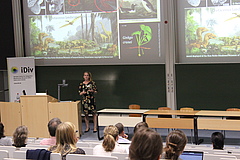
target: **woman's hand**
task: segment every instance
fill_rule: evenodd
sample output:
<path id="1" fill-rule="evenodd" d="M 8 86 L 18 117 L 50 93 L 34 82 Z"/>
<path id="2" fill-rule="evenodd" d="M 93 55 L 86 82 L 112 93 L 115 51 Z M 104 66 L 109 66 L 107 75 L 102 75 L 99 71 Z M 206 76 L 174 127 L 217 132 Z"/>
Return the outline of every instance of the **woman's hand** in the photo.
<path id="1" fill-rule="evenodd" d="M 86 94 L 88 92 L 82 91 L 84 92 L 80 92 L 80 95 Z"/>

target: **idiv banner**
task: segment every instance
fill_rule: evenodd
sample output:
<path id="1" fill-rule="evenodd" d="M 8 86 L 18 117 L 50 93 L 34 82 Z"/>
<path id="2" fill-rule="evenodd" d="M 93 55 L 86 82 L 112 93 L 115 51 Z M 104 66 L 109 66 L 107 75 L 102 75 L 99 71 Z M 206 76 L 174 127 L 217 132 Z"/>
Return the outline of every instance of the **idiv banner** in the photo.
<path id="1" fill-rule="evenodd" d="M 24 57 L 18 57 L 14 58 L 7 58 L 8 73 L 9 89 L 9 98 L 10 102 L 19 102 L 20 98 L 20 96 L 24 94 L 31 95 L 36 95 L 35 73 L 35 63 L 34 58 Z"/>

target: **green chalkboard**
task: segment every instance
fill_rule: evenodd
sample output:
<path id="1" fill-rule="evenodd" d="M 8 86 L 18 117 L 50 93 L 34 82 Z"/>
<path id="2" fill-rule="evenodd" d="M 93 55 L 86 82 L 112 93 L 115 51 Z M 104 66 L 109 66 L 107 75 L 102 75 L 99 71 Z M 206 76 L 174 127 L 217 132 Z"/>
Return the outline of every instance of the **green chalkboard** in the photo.
<path id="1" fill-rule="evenodd" d="M 178 109 L 183 106 L 190 106 L 194 107 L 194 109 L 198 110 L 202 109 L 213 110 L 225 110 L 228 108 L 236 107 L 240 108 L 240 64 L 177 64 L 176 67 L 176 79 L 177 101 L 177 105 Z"/>
<path id="2" fill-rule="evenodd" d="M 128 108 L 128 105 L 134 103 L 141 105 L 141 108 L 155 109 L 159 106 L 166 106 L 165 71 L 165 65 L 161 64 L 162 65 L 141 65 L 97 66 L 37 66 L 36 70 L 37 92 L 45 92 L 45 90 L 48 90 L 48 94 L 56 98 L 57 98 L 57 94 L 58 84 L 62 83 L 62 79 L 66 79 L 66 81 L 69 85 L 66 87 L 61 88 L 61 101 L 73 101 L 81 99 L 78 93 L 78 87 L 79 83 L 83 80 L 82 76 L 84 71 L 90 71 L 93 76 L 93 80 L 97 83 L 98 93 L 96 96 L 97 109 L 110 108 Z"/>

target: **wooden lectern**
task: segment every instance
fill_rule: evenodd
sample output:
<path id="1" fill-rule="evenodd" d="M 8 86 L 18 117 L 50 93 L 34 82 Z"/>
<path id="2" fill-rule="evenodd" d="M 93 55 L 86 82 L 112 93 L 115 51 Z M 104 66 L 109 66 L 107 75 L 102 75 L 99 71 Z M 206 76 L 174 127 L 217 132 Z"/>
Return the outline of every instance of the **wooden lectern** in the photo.
<path id="1" fill-rule="evenodd" d="M 49 134 L 47 126 L 48 122 L 53 118 L 57 117 L 61 119 L 62 123 L 68 121 L 73 123 L 76 127 L 76 128 L 79 132 L 80 136 L 82 132 L 82 127 L 81 110 L 80 101 L 74 102 L 58 102 L 58 100 L 48 95 L 25 95 L 20 97 L 22 116 L 22 124 L 27 126 L 30 132 L 29 133 L 29 137 L 49 137 Z"/>
<path id="2" fill-rule="evenodd" d="M 21 108 L 22 118 L 22 125 L 26 125 L 28 127 L 29 133 L 29 137 L 49 137 L 49 135 L 47 125 L 49 121 L 49 117 L 48 112 L 49 114 L 48 107 L 48 103 L 51 102 L 57 102 L 58 100 L 48 95 L 24 95 L 20 97 Z"/>

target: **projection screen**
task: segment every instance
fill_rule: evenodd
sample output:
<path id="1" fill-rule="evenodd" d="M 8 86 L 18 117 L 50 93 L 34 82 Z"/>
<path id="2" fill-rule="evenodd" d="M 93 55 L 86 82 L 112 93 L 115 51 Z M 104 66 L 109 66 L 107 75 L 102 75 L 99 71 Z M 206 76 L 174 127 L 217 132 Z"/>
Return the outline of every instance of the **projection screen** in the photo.
<path id="1" fill-rule="evenodd" d="M 178 45 L 179 53 L 178 58 L 180 63 L 214 63 L 218 62 L 223 63 L 236 62 L 240 62 L 240 29 L 239 25 L 240 21 L 240 0 L 177 0 L 177 9 L 178 17 L 177 15 L 178 23 L 177 21 L 178 31 Z"/>
<path id="2" fill-rule="evenodd" d="M 159 0 L 22 0 L 24 26 L 25 48 L 26 56 L 34 56 L 36 60 L 36 65 L 91 65 L 138 64 L 157 64 L 164 63 L 165 59 L 161 46 L 165 43 L 159 40 L 163 38 L 163 29 L 161 19 L 162 16 L 161 11 L 164 6 L 163 2 Z"/>

